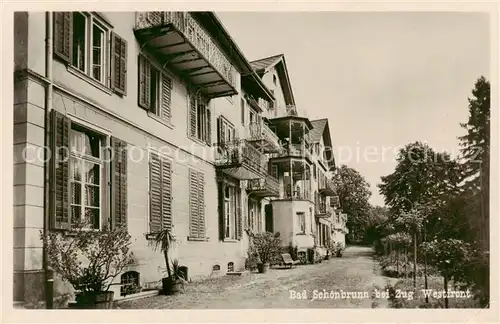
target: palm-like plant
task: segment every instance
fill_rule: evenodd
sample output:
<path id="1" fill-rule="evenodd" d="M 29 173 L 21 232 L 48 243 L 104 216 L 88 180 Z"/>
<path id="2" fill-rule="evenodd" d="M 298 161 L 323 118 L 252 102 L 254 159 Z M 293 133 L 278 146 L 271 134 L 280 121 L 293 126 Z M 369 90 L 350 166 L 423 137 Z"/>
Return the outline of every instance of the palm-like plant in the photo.
<path id="1" fill-rule="evenodd" d="M 172 274 L 170 266 L 168 253 L 171 247 L 176 240 L 173 234 L 169 228 L 167 228 L 152 234 L 152 238 L 149 242 L 149 245 L 156 251 L 161 251 L 164 255 L 168 275 L 170 278 Z"/>

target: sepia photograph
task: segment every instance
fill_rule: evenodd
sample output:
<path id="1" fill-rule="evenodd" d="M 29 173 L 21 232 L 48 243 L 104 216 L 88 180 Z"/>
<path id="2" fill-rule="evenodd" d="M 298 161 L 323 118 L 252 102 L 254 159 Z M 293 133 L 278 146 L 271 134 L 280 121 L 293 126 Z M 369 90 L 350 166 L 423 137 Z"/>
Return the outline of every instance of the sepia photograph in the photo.
<path id="1" fill-rule="evenodd" d="M 13 163 L 3 167 L 13 178 L 13 219 L 13 309 L 125 310 L 274 309 L 488 309 L 492 307 L 491 246 L 498 245 L 497 230 L 490 225 L 490 211 L 497 202 L 490 194 L 492 172 L 498 168 L 491 159 L 493 131 L 490 104 L 490 82 L 496 82 L 492 64 L 492 15 L 486 11 L 58 11 L 13 11 L 13 123 L 13 143 Z"/>

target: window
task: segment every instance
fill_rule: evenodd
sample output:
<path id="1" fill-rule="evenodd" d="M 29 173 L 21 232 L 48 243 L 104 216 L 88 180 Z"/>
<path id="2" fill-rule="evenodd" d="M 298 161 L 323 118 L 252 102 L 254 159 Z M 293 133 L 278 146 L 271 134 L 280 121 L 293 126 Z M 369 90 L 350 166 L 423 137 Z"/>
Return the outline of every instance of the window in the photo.
<path id="1" fill-rule="evenodd" d="M 143 55 L 139 55 L 139 71 L 138 75 L 139 91 L 139 106 L 160 119 L 169 123 L 171 120 L 171 103 L 172 81 L 167 75 L 168 74 L 162 72 L 156 67 Z"/>
<path id="2" fill-rule="evenodd" d="M 234 127 L 228 120 L 221 116 L 219 116 L 217 120 L 217 132 L 218 136 L 217 140 L 218 144 L 231 143 L 231 142 L 236 140 L 236 132 Z"/>
<path id="3" fill-rule="evenodd" d="M 262 224 L 260 208 L 260 203 L 257 201 L 250 199 L 248 200 L 249 204 L 249 209 L 248 207 L 249 213 L 249 226 L 252 231 L 261 232 L 262 228 Z"/>
<path id="4" fill-rule="evenodd" d="M 236 239 L 236 192 L 235 187 L 227 185 L 226 184 L 224 192 L 224 207 L 225 229 L 225 238 L 230 239 Z"/>
<path id="5" fill-rule="evenodd" d="M 230 272 L 234 272 L 234 262 L 229 262 L 227 268 L 229 273 Z"/>
<path id="6" fill-rule="evenodd" d="M 313 164 L 313 174 L 315 180 L 317 177 L 317 169 L 316 164 Z"/>
<path id="7" fill-rule="evenodd" d="M 56 57 L 73 67 L 93 80 L 99 83 L 110 87 L 118 93 L 122 95 L 126 94 L 127 43 L 127 42 L 115 33 L 111 31 L 109 25 L 92 13 L 88 12 L 54 12 L 54 53 Z"/>
<path id="8" fill-rule="evenodd" d="M 240 101 L 241 109 L 241 121 L 242 125 L 245 125 L 245 113 L 246 115 L 245 106 L 245 101 L 242 97 L 241 99 L 241 103 Z"/>
<path id="9" fill-rule="evenodd" d="M 89 229 L 117 228 L 126 226 L 127 220 L 127 147 L 126 143 L 114 137 L 110 138 L 112 152 L 103 149 L 108 141 L 108 137 L 71 120 L 54 109 L 50 116 L 50 127 L 54 134 L 50 149 L 52 153 L 51 160 L 52 168 L 50 186 L 49 207 L 52 211 L 50 222 L 51 229 L 70 229 L 80 222 L 85 222 Z M 110 198 L 110 204 L 102 200 L 105 196 Z"/>
<path id="10" fill-rule="evenodd" d="M 309 213 L 310 217 L 309 218 L 311 222 L 310 230 L 311 228 L 311 234 L 314 234 L 314 229 L 313 225 L 314 221 L 312 220 L 314 220 L 313 215 L 313 209 L 311 206 L 309 209 Z"/>
<path id="11" fill-rule="evenodd" d="M 273 74 L 273 84 L 276 85 L 277 83 L 277 78 L 275 74 Z"/>
<path id="12" fill-rule="evenodd" d="M 211 145 L 211 109 L 210 111 L 208 100 L 201 95 L 197 95 L 191 94 L 189 98 L 189 133 L 190 137 L 201 141 L 207 143 L 205 144 Z"/>
<path id="13" fill-rule="evenodd" d="M 171 180 L 172 168 L 171 161 L 154 152 L 150 152 L 149 161 L 149 227 L 150 233 L 157 233 L 164 229 L 171 229 L 173 224 L 172 217 L 172 178 Z"/>
<path id="14" fill-rule="evenodd" d="M 73 125 L 70 131 L 70 191 L 71 195 L 70 206 L 71 217 L 73 222 L 84 222 L 94 229 L 100 229 L 101 225 L 101 203 L 102 173 L 103 165 L 101 149 L 101 141 L 99 137 L 80 127 Z"/>
<path id="15" fill-rule="evenodd" d="M 205 186 L 204 177 L 204 173 L 197 171 L 193 169 L 189 169 L 189 238 L 194 239 L 203 239 L 206 237 L 205 222 L 205 209 L 204 190 Z"/>
<path id="16" fill-rule="evenodd" d="M 305 233 L 306 226 L 305 219 L 305 213 L 303 212 L 297 212 L 297 216 L 299 225 L 300 233 Z"/>
<path id="17" fill-rule="evenodd" d="M 124 296 L 132 294 L 137 293 L 140 291 L 140 287 L 139 272 L 135 271 L 128 271 L 124 273 L 123 273 L 120 278 L 120 296 Z"/>

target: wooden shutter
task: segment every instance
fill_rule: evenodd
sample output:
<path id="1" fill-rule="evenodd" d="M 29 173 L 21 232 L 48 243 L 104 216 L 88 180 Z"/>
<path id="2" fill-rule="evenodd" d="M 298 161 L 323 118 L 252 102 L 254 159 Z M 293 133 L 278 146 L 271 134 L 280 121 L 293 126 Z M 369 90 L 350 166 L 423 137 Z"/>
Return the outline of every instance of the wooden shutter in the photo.
<path id="1" fill-rule="evenodd" d="M 196 122 L 197 114 L 197 109 L 196 102 L 197 102 L 196 98 L 194 94 L 190 94 L 189 106 L 189 135 L 192 137 L 196 137 L 197 133 L 197 120 Z"/>
<path id="2" fill-rule="evenodd" d="M 211 122 L 211 112 L 210 108 L 207 107 L 206 113 L 207 123 L 207 133 L 206 142 L 208 145 L 212 145 L 211 137 L 212 133 Z"/>
<path id="3" fill-rule="evenodd" d="M 149 110 L 151 97 L 150 99 L 151 72 L 150 63 L 144 55 L 139 55 L 138 61 L 139 59 L 138 79 L 139 77 L 138 84 L 139 89 L 138 100 L 138 105 L 144 109 Z"/>
<path id="4" fill-rule="evenodd" d="M 69 132 L 71 127 L 71 123 L 70 119 L 55 110 L 52 110 L 51 117 L 51 161 L 50 180 L 51 192 L 50 196 L 51 206 L 51 227 L 54 229 L 69 229 L 71 222 L 71 215 L 69 205 L 69 194 L 70 190 L 69 185 Z"/>
<path id="5" fill-rule="evenodd" d="M 111 146 L 113 150 L 113 158 L 111 162 L 111 228 L 116 229 L 121 228 L 126 229 L 127 223 L 127 147 L 127 143 L 112 136 L 111 141 Z"/>
<path id="6" fill-rule="evenodd" d="M 199 237 L 198 225 L 199 215 L 198 189 L 198 172 L 197 172 L 189 168 L 189 232 L 191 237 Z"/>
<path id="7" fill-rule="evenodd" d="M 162 195 L 161 184 L 162 180 L 161 167 L 161 161 L 159 155 L 155 153 L 150 153 L 150 175 L 150 202 L 149 206 L 150 212 L 150 232 L 155 233 L 160 231 L 162 226 Z"/>
<path id="8" fill-rule="evenodd" d="M 111 42 L 111 88 L 115 91 L 123 95 L 127 94 L 126 93 L 127 57 L 127 42 L 122 38 L 116 34 L 117 33 L 112 32 L 111 37 L 112 41 Z"/>
<path id="9" fill-rule="evenodd" d="M 235 186 L 236 192 L 235 194 L 236 196 L 236 239 L 240 240 L 242 238 L 243 228 L 242 212 L 241 203 L 241 192 L 240 188 L 236 187 Z"/>
<path id="10" fill-rule="evenodd" d="M 205 209 L 204 188 L 205 184 L 204 179 L 204 173 L 202 172 L 198 172 L 198 191 L 197 189 L 198 197 L 198 205 L 199 209 L 198 216 L 198 237 L 203 238 L 205 237 Z"/>
<path id="11" fill-rule="evenodd" d="M 161 217 L 162 230 L 168 229 L 172 228 L 172 168 L 171 162 L 165 159 L 161 159 L 161 168 L 162 180 L 161 185 L 162 193 L 161 191 L 162 203 L 162 219 Z"/>
<path id="12" fill-rule="evenodd" d="M 170 121 L 171 117 L 171 96 L 172 82 L 170 78 L 165 74 L 162 74 L 161 87 L 161 117 L 163 120 Z"/>
<path id="13" fill-rule="evenodd" d="M 54 12 L 54 42 L 53 46 L 55 55 L 66 62 L 70 63 L 72 59 L 73 27 L 73 12 Z"/>
<path id="14" fill-rule="evenodd" d="M 218 206 L 219 226 L 219 238 L 222 242 L 225 238 L 225 219 L 224 215 L 225 211 L 224 206 L 224 183 L 221 181 L 222 182 L 218 182 Z"/>

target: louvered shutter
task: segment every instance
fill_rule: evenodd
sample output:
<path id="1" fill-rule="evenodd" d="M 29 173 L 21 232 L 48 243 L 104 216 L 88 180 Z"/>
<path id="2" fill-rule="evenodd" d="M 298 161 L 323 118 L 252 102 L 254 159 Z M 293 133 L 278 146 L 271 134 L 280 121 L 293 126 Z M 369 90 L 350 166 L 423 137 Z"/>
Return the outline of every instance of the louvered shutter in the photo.
<path id="1" fill-rule="evenodd" d="M 151 153 L 150 156 L 150 222 L 150 233 L 156 233 L 160 231 L 162 224 L 162 193 L 161 184 L 162 180 L 161 167 L 161 161 L 159 156 L 155 153 Z"/>
<path id="2" fill-rule="evenodd" d="M 236 190 L 235 196 L 236 204 L 236 239 L 239 240 L 242 238 L 243 228 L 242 212 L 241 201 L 241 191 L 239 188 L 235 188 Z"/>
<path id="3" fill-rule="evenodd" d="M 212 133 L 211 122 L 211 112 L 210 108 L 207 108 L 206 112 L 207 114 L 207 133 L 206 142 L 208 145 L 212 145 L 211 137 Z"/>
<path id="4" fill-rule="evenodd" d="M 51 226 L 55 229 L 70 229 L 71 217 L 69 206 L 69 133 L 71 127 L 71 123 L 70 119 L 55 110 L 52 110 L 51 117 L 51 165 L 50 180 L 51 192 L 50 196 L 51 202 Z"/>
<path id="5" fill-rule="evenodd" d="M 191 237 L 198 237 L 199 233 L 198 228 L 199 213 L 198 194 L 198 173 L 190 168 L 189 170 L 189 231 Z"/>
<path id="6" fill-rule="evenodd" d="M 162 230 L 168 229 L 172 229 L 172 169 L 171 162 L 165 159 L 161 159 L 161 168 L 162 180 L 161 184 L 162 210 L 162 216 L 161 218 Z"/>
<path id="7" fill-rule="evenodd" d="M 198 237 L 203 238 L 205 237 L 205 209 L 204 188 L 205 185 L 204 180 L 204 176 L 203 172 L 198 172 L 198 191 L 197 189 L 198 197 L 198 205 L 199 209 L 198 216 Z"/>
<path id="8" fill-rule="evenodd" d="M 218 186 L 218 202 L 219 234 L 219 238 L 222 242 L 225 238 L 225 217 L 224 212 L 225 214 L 224 203 L 224 183 L 219 181 Z"/>
<path id="9" fill-rule="evenodd" d="M 112 41 L 111 42 L 111 88 L 115 91 L 123 95 L 127 94 L 126 93 L 127 59 L 127 42 L 122 38 L 116 34 L 117 33 L 112 32 L 111 37 Z"/>
<path id="10" fill-rule="evenodd" d="M 54 42 L 53 46 L 55 55 L 66 62 L 70 63 L 72 59 L 73 27 L 73 12 L 54 12 Z"/>
<path id="11" fill-rule="evenodd" d="M 161 95 L 161 118 L 166 121 L 170 121 L 171 117 L 171 98 L 172 82 L 170 78 L 165 74 L 162 74 Z"/>
<path id="12" fill-rule="evenodd" d="M 149 110 L 150 104 L 150 99 L 151 101 L 150 95 L 151 71 L 150 64 L 146 57 L 142 55 L 139 55 L 138 61 L 139 59 L 138 79 L 139 77 L 138 84 L 139 89 L 138 100 L 138 105 L 144 109 Z"/>
<path id="13" fill-rule="evenodd" d="M 111 229 L 117 229 L 121 228 L 126 229 L 127 223 L 127 147 L 127 143 L 112 136 L 111 141 L 111 146 L 113 150 L 113 158 L 111 162 Z"/>
<path id="14" fill-rule="evenodd" d="M 196 137 L 197 133 L 197 120 L 196 122 L 197 114 L 197 109 L 196 102 L 197 102 L 196 98 L 194 94 L 190 94 L 189 106 L 189 135 L 192 137 Z"/>

